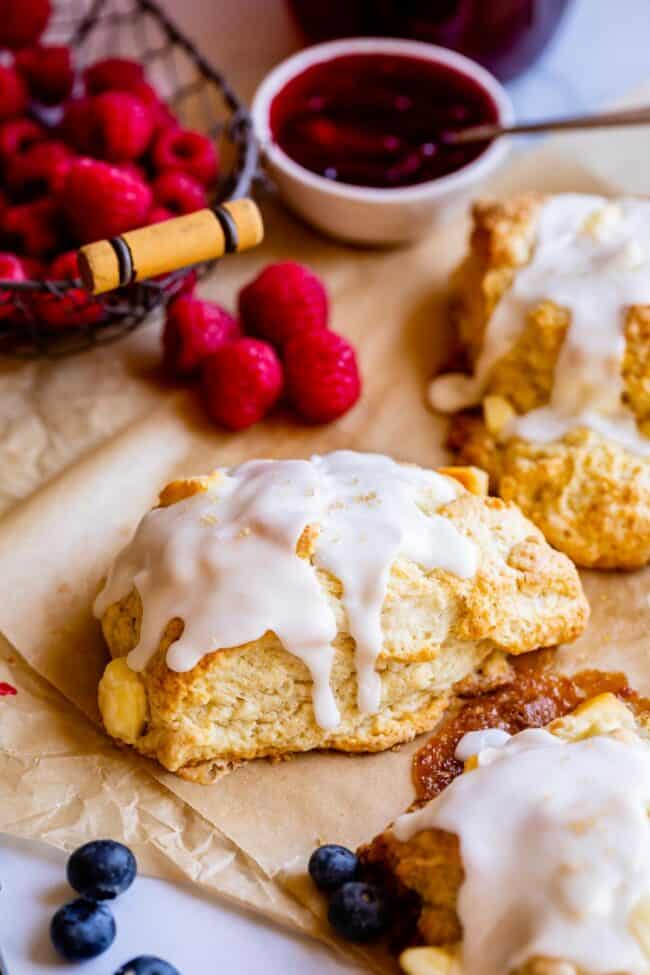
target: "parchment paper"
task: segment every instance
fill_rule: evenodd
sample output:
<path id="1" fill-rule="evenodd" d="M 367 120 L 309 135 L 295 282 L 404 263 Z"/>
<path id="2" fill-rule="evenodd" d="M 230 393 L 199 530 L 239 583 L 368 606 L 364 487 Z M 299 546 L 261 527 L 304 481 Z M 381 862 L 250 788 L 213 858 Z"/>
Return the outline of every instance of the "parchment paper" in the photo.
<path id="1" fill-rule="evenodd" d="M 77 421 L 66 431 L 64 415 L 58 437 L 70 441 L 52 466 L 36 464 L 29 486 L 41 471 L 50 481 L 6 513 L 0 524 L 0 631 L 31 667 L 91 720 L 96 721 L 95 689 L 106 655 L 89 606 L 112 556 L 122 546 L 163 483 L 178 473 L 199 473 L 252 456 L 299 456 L 343 446 L 388 452 L 429 466 L 442 460 L 443 423 L 427 411 L 423 395 L 426 379 L 444 358 L 447 344 L 444 316 L 447 275 L 463 251 L 466 225 L 461 219 L 414 248 L 390 252 L 356 251 L 321 239 L 270 204 L 266 204 L 268 235 L 263 251 L 224 262 L 206 292 L 226 303 L 244 279 L 270 257 L 291 256 L 311 263 L 326 278 L 332 297 L 335 328 L 353 337 L 359 346 L 366 383 L 362 403 L 337 424 L 321 429 L 302 428 L 282 414 L 237 437 L 219 433 L 205 424 L 190 392 L 169 393 L 154 371 L 122 369 L 118 401 L 128 401 L 119 421 L 99 415 L 79 440 L 79 404 L 89 393 L 89 369 L 98 369 L 92 357 L 43 366 L 42 381 L 60 383 Z M 305 927 L 305 917 L 274 882 L 324 840 L 355 845 L 372 837 L 411 802 L 410 755 L 419 742 L 379 756 L 307 755 L 279 765 L 253 762 L 208 787 L 185 782 L 126 752 L 118 752 L 40 682 L 38 695 L 21 688 L 17 697 L 0 700 L 3 761 L 13 760 L 16 812 L 6 816 L 5 829 L 73 844 L 75 836 L 128 830 L 147 847 L 146 857 L 167 857 L 173 866 L 270 916 Z M 645 641 L 650 619 L 647 572 L 628 575 L 585 574 L 593 615 L 587 635 L 561 655 L 565 665 L 627 667 L 640 691 L 650 691 Z M 592 190 L 607 188 L 588 167 L 590 136 L 580 142 L 580 161 L 549 145 L 521 160 L 499 179 L 496 190 L 505 194 L 519 189 Z M 137 336 L 144 362 L 153 362 L 154 326 Z M 60 802 L 60 820 L 48 820 L 47 806 Z M 29 714 L 34 707 L 35 721 L 9 720 L 9 714 Z M 639 157 L 645 159 L 648 139 L 637 134 Z M 642 193 L 637 166 L 633 190 Z M 68 456 L 77 460 L 56 476 Z M 105 408 L 111 413 L 116 401 L 108 396 Z M 102 429 L 121 431 L 105 440 Z"/>

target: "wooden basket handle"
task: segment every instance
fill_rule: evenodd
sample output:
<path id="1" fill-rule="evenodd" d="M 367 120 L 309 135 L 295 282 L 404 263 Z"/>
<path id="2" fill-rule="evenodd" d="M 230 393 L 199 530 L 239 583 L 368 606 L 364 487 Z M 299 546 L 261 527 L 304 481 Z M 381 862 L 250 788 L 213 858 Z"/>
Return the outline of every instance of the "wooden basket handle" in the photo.
<path id="1" fill-rule="evenodd" d="M 262 241 L 264 232 L 261 214 L 256 204 L 250 199 L 242 198 L 222 204 L 212 209 L 207 209 L 128 232 L 118 237 L 85 245 L 78 252 L 79 272 L 85 287 L 95 295 L 104 293 L 126 285 L 220 257 L 224 254 L 248 250 Z"/>

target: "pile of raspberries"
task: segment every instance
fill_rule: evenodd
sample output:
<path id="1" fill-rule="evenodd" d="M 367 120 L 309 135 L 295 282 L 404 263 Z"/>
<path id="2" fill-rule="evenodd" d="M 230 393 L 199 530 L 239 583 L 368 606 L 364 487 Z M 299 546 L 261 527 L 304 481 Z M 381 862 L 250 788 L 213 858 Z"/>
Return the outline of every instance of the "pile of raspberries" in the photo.
<path id="1" fill-rule="evenodd" d="M 237 318 L 218 305 L 184 293 L 169 304 L 163 334 L 164 362 L 167 372 L 177 378 L 198 379 L 207 413 L 216 423 L 231 430 L 245 429 L 260 420 L 282 399 L 307 423 L 316 424 L 330 422 L 348 411 L 360 396 L 361 382 L 355 351 L 348 341 L 328 328 L 329 297 L 321 280 L 305 266 L 287 260 L 269 265 L 239 293 Z"/>
<path id="2" fill-rule="evenodd" d="M 146 79 L 140 63 L 114 56 L 97 62 L 81 72 L 75 70 L 72 52 L 68 46 L 38 43 L 50 17 L 50 0 L 0 0 L 0 281 L 65 280 L 78 278 L 75 250 L 77 246 L 205 207 L 208 193 L 219 175 L 219 158 L 214 143 L 202 134 L 183 128 Z M 44 292 L 34 299 L 33 315 L 46 326 L 58 329 L 96 323 L 104 312 L 101 304 L 79 288 L 67 293 L 63 299 Z M 0 289 L 0 319 L 20 318 L 20 308 L 12 305 L 9 291 Z"/>

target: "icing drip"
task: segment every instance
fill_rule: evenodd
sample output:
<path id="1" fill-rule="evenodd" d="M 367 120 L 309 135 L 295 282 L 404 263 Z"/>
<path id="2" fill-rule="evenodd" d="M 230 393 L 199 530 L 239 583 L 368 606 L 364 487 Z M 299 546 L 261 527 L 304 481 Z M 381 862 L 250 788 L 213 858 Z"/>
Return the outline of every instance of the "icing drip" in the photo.
<path id="1" fill-rule="evenodd" d="M 456 778 L 446 790 L 418 811 L 398 818 L 393 829 L 398 839 L 406 840 L 425 829 L 439 828 L 459 836 L 464 873 L 457 906 L 463 930 L 462 969 L 469 975 L 504 975 L 537 956 L 567 960 L 593 975 L 617 972 L 648 975 L 649 959 L 632 929 L 641 904 L 650 894 L 650 749 L 638 740 L 632 743 L 601 736 L 568 743 L 542 729 L 526 730 L 510 738 L 493 728 L 490 739 L 471 734 L 460 741 L 458 755 L 466 756 L 472 747 L 479 747 L 477 768 Z"/>
<path id="2" fill-rule="evenodd" d="M 337 726 L 339 716 L 330 681 L 337 625 L 333 607 L 319 582 L 316 568 L 326 570 L 340 580 L 349 633 L 354 638 L 359 710 L 371 713 L 379 708 L 381 685 L 375 666 L 383 641 L 381 614 L 392 563 L 401 557 L 417 563 L 427 570 L 442 569 L 467 579 L 476 572 L 477 549 L 446 517 L 423 511 L 451 502 L 461 490 L 454 480 L 420 468 L 403 466 L 384 456 L 343 451 L 306 461 L 254 461 L 224 472 L 207 490 L 165 508 L 154 509 L 144 517 L 131 543 L 117 558 L 93 609 L 97 617 L 136 588 L 141 598 L 143 610 L 139 642 L 127 659 L 133 670 L 143 670 L 157 649 L 167 623 L 176 616 L 184 620 L 184 632 L 167 651 L 167 665 L 175 671 L 189 671 L 209 652 L 250 642 L 272 630 L 287 650 L 305 663 L 312 677 L 314 710 L 318 725 L 327 729 Z M 298 556 L 295 549 L 306 527 L 319 526 L 312 561 Z"/>
<path id="3" fill-rule="evenodd" d="M 626 312 L 630 306 L 650 304 L 650 201 L 623 199 L 614 204 L 599 196 L 564 194 L 547 199 L 540 214 L 535 251 L 529 264 L 517 270 L 511 287 L 502 297 L 491 316 L 473 378 L 453 373 L 434 380 L 430 388 L 431 405 L 444 412 L 454 412 L 480 403 L 494 365 L 515 343 L 525 327 L 527 313 L 543 301 L 550 301 L 570 312 L 571 322 L 558 359 L 549 404 L 514 419 L 504 433 L 543 443 L 560 438 L 575 427 L 587 427 L 641 455 L 650 456 L 650 439 L 639 433 L 634 415 L 623 402 L 624 385 L 621 370 L 625 347 L 624 330 Z"/>

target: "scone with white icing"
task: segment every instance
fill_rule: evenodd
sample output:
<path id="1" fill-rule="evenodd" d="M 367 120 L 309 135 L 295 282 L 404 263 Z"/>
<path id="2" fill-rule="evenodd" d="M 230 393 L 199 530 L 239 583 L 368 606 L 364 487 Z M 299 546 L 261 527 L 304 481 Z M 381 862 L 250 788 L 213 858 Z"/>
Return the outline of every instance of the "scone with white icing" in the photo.
<path id="1" fill-rule="evenodd" d="M 650 562 L 650 201 L 633 199 L 609 200 L 599 196 L 568 194 L 546 197 L 530 194 L 503 203 L 475 205 L 469 254 L 456 274 L 454 310 L 458 333 L 470 375 L 454 373 L 434 379 L 429 392 L 433 408 L 453 414 L 476 406 L 480 413 L 460 413 L 453 423 L 450 442 L 465 463 L 477 464 L 489 471 L 493 490 L 506 500 L 515 501 L 542 530 L 550 543 L 585 567 L 634 569 Z"/>
<path id="2" fill-rule="evenodd" d="M 471 469 L 425 470 L 376 455 L 342 451 L 307 461 L 255 461 L 202 478 L 174 482 L 161 493 L 160 505 L 144 517 L 129 546 L 118 556 L 94 607 L 113 657 L 99 686 L 99 705 L 107 732 L 173 771 L 206 781 L 222 764 L 319 748 L 359 751 L 381 751 L 434 726 L 454 684 L 482 670 L 488 682 L 498 652 L 517 654 L 577 638 L 586 624 L 588 609 L 576 570 L 567 557 L 553 550 L 515 505 L 471 492 L 485 490 L 485 475 Z"/>
<path id="3" fill-rule="evenodd" d="M 499 729 L 465 734 L 456 751 L 466 768 L 445 790 L 420 809 L 401 817 L 363 853 L 367 864 L 379 864 L 400 884 L 401 898 L 414 897 L 419 905 L 416 946 L 405 949 L 399 959 L 407 975 L 615 975 L 647 975 L 650 967 L 650 744 L 646 728 L 648 713 L 639 715 L 610 693 L 595 696 L 544 729 L 529 729 L 511 737 Z"/>

